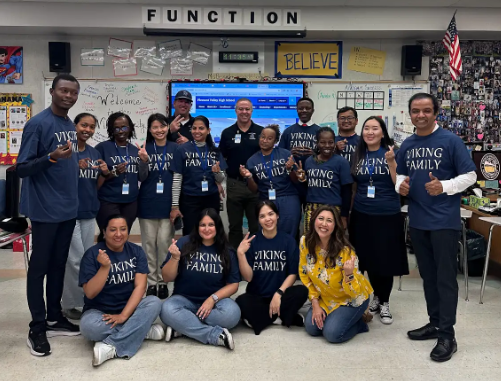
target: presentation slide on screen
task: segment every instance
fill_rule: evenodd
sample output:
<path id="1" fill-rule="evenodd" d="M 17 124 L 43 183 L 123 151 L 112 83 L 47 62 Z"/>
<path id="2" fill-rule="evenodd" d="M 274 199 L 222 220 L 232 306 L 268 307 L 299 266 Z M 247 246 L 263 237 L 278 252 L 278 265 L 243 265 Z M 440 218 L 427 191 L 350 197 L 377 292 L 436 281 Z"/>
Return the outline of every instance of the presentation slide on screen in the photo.
<path id="1" fill-rule="evenodd" d="M 173 102 L 176 93 L 181 90 L 187 90 L 192 94 L 193 100 L 191 111 L 192 116 L 202 115 L 210 119 L 211 133 L 217 145 L 223 130 L 236 122 L 235 103 L 239 98 L 249 98 L 253 105 L 252 121 L 260 125 L 279 124 L 281 131 L 298 121 L 296 106 L 297 102 L 303 95 L 303 83 L 199 83 L 181 82 L 179 83 L 171 83 L 171 113 L 174 113 Z"/>

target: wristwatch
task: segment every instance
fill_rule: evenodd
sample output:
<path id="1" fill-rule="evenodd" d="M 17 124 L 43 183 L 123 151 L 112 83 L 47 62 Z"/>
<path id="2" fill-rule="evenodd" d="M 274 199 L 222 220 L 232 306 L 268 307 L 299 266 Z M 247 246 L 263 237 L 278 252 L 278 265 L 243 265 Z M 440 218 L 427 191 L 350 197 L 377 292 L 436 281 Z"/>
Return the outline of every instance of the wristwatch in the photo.
<path id="1" fill-rule="evenodd" d="M 217 304 L 218 300 L 219 302 L 219 298 L 216 294 L 212 294 L 211 296 L 215 303 Z"/>
<path id="2" fill-rule="evenodd" d="M 351 275 L 347 275 L 346 277 L 350 283 L 354 278 L 354 274 L 349 274 Z"/>
<path id="3" fill-rule="evenodd" d="M 280 289 L 279 289 L 275 292 L 281 296 L 283 296 L 284 292 Z"/>

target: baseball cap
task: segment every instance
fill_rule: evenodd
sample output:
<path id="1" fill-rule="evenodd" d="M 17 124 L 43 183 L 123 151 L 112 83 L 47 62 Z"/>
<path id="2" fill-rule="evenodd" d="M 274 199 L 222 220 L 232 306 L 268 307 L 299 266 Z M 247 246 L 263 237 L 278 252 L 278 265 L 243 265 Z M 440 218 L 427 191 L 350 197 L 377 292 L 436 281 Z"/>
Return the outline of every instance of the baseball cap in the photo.
<path id="1" fill-rule="evenodd" d="M 181 90 L 176 94 L 175 99 L 175 100 L 184 99 L 191 101 L 192 101 L 192 95 L 189 91 L 185 90 Z"/>

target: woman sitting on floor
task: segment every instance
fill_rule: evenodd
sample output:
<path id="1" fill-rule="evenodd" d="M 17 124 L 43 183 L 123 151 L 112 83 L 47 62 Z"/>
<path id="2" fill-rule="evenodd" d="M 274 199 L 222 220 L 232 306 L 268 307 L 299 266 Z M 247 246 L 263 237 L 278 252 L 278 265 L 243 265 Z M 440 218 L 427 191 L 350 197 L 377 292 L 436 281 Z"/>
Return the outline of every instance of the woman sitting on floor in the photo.
<path id="1" fill-rule="evenodd" d="M 202 211 L 194 228 L 189 236 L 184 236 L 177 241 L 173 240 L 162 269 L 162 275 L 165 282 L 174 282 L 173 295 L 162 304 L 161 319 L 167 326 L 166 335 L 166 341 L 184 335 L 206 344 L 225 347 L 234 350 L 234 342 L 229 330 L 237 325 L 240 319 L 240 310 L 237 304 L 229 297 L 237 292 L 240 279 L 237 256 L 230 246 L 219 214 L 212 207 Z"/>
<path id="2" fill-rule="evenodd" d="M 367 323 L 373 316 L 365 312 L 369 304 L 370 295 L 373 291 L 369 281 L 358 271 L 358 260 L 350 244 L 346 238 L 339 212 L 333 206 L 321 206 L 312 213 L 309 232 L 301 238 L 299 272 L 301 280 L 309 290 L 309 295 L 312 305 L 307 314 L 305 325 L 307 333 L 313 336 L 323 335 L 329 342 L 336 343 L 346 342 L 358 334 L 369 330 Z"/>
<path id="3" fill-rule="evenodd" d="M 155 296 L 148 296 L 143 299 L 147 284 L 148 264 L 143 248 L 128 241 L 128 228 L 126 219 L 119 215 L 110 216 L 103 230 L 104 242 L 100 242 L 87 250 L 83 257 L 80 265 L 79 284 L 84 288 L 84 307 L 80 325 L 80 331 L 85 338 L 95 342 L 92 365 L 97 366 L 112 358 L 130 358 L 136 354 L 144 339 L 162 340 L 164 336 L 164 330 L 160 324 L 153 324 L 159 315 L 161 307 L 161 301 Z"/>
<path id="4" fill-rule="evenodd" d="M 263 329 L 272 324 L 281 324 L 288 327 L 292 325 L 304 327 L 304 317 L 297 312 L 307 300 L 308 289 L 302 285 L 292 286 L 296 280 L 299 260 L 299 251 L 296 241 L 288 234 L 277 230 L 277 225 L 279 214 L 277 206 L 271 200 L 264 200 L 259 202 L 256 209 L 258 220 L 263 230 L 250 238 L 248 233 L 239 246 L 237 252 L 241 275 L 248 283 L 246 293 L 239 296 L 236 301 L 242 312 L 242 318 L 246 324 L 253 329 L 256 335 L 260 334 Z"/>

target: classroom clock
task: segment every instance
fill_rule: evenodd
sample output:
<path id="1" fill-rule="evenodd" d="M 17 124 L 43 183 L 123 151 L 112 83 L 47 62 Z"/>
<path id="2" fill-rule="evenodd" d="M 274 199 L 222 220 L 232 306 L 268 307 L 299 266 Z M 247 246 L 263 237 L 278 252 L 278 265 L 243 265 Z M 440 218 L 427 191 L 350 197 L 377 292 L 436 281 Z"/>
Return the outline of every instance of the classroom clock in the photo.
<path id="1" fill-rule="evenodd" d="M 219 52 L 219 62 L 222 63 L 258 63 L 258 52 L 244 52 L 240 51 L 238 52 Z"/>

